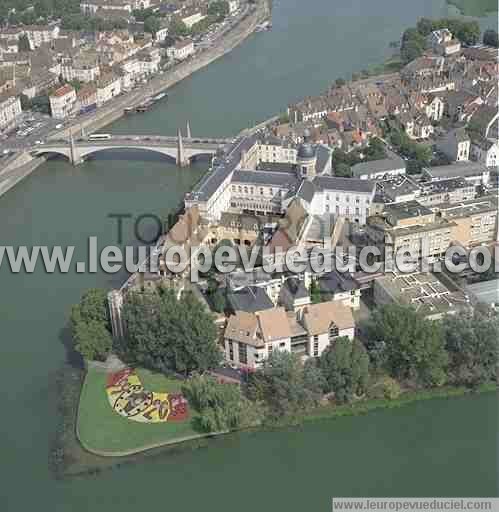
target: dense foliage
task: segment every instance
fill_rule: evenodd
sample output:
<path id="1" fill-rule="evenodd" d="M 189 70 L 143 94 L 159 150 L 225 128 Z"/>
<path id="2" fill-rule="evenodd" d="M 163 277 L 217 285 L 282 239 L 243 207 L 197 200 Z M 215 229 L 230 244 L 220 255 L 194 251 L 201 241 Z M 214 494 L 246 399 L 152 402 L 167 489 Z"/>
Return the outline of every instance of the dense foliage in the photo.
<path id="1" fill-rule="evenodd" d="M 491 46 L 498 48 L 499 46 L 499 39 L 497 30 L 489 29 L 484 32 L 483 39 L 483 44 Z"/>
<path id="2" fill-rule="evenodd" d="M 252 399 L 266 404 L 268 419 L 274 419 L 285 417 L 297 417 L 316 405 L 322 396 L 322 379 L 312 366 L 306 366 L 306 372 L 298 356 L 292 353 L 281 351 L 276 351 L 269 356 L 261 369 L 249 375 L 248 390 L 248 395 Z"/>
<path id="3" fill-rule="evenodd" d="M 466 315 L 450 316 L 444 320 L 443 325 L 446 348 L 449 355 L 449 380 L 454 384 L 475 387 L 490 381 L 495 377 L 496 372 L 499 337 L 499 316 L 490 310 L 477 308 L 474 312 Z"/>
<path id="4" fill-rule="evenodd" d="M 403 62 L 407 63 L 421 56 L 427 46 L 426 38 L 432 31 L 444 28 L 448 28 L 461 43 L 468 45 L 472 45 L 479 42 L 481 32 L 479 24 L 475 21 L 466 21 L 454 18 L 445 18 L 434 20 L 427 18 L 421 18 L 415 27 L 407 29 L 402 36 L 400 52 Z"/>
<path id="5" fill-rule="evenodd" d="M 212 316 L 206 311 L 201 303 L 190 293 L 184 293 L 179 300 L 171 290 L 157 290 L 159 291 L 133 292 L 129 294 L 123 308 L 123 317 L 127 333 L 125 342 L 121 348 L 122 353 L 135 363 L 150 369 L 166 373 L 173 372 L 188 374 L 193 371 L 204 371 L 217 365 L 220 361 L 221 354 L 216 344 L 217 332 Z"/>
<path id="6" fill-rule="evenodd" d="M 124 18 L 120 18 L 106 19 L 95 16 L 84 15 L 78 12 L 73 14 L 66 15 L 62 17 L 61 25 L 61 29 L 85 31 L 108 31 L 128 28 L 128 21 Z"/>
<path id="7" fill-rule="evenodd" d="M 447 379 L 446 370 L 448 361 L 443 330 L 438 322 L 428 320 L 413 308 L 399 305 L 389 305 L 375 310 L 367 327 L 367 335 L 369 342 L 369 347 L 373 353 L 373 359 L 376 365 L 385 369 L 391 376 L 400 381 L 405 381 L 419 386 L 430 387 L 443 385 Z"/>
<path id="8" fill-rule="evenodd" d="M 351 167 L 356 164 L 365 161 L 372 161 L 386 158 L 386 150 L 385 145 L 379 138 L 373 137 L 366 148 L 358 149 L 348 152 L 348 153 L 341 149 L 334 149 L 332 156 L 332 167 L 335 175 L 341 177 L 352 177 Z"/>
<path id="9" fill-rule="evenodd" d="M 252 402 L 242 394 L 240 387 L 236 385 L 218 383 L 215 379 L 209 376 L 197 376 L 185 382 L 182 388 L 182 392 L 189 402 L 199 415 L 196 420 L 198 428 L 205 432 L 217 432 L 226 431 L 258 425 L 263 421 L 263 411 L 261 405 L 257 402 Z"/>
<path id="10" fill-rule="evenodd" d="M 428 166 L 432 160 L 432 155 L 431 146 L 415 142 L 409 139 L 406 133 L 398 129 L 391 128 L 388 133 L 388 137 L 391 143 L 398 153 L 407 159 L 407 172 L 410 174 L 415 174 L 420 173 L 423 168 Z"/>
<path id="11" fill-rule="evenodd" d="M 369 357 L 365 348 L 361 342 L 355 339 L 351 342 L 347 337 L 342 337 L 335 340 L 334 344 L 324 351 L 320 359 L 320 367 L 326 382 L 325 392 L 334 392 L 337 403 L 344 403 L 352 401 L 355 396 L 361 396 L 366 392 L 369 379 Z"/>
<path id="12" fill-rule="evenodd" d="M 112 341 L 110 321 L 108 311 L 107 294 L 104 290 L 98 289 L 91 289 L 84 293 L 79 303 L 72 308 L 70 320 L 72 333 L 75 344 L 75 348 L 85 359 L 94 360 L 105 360 L 112 347 Z"/>

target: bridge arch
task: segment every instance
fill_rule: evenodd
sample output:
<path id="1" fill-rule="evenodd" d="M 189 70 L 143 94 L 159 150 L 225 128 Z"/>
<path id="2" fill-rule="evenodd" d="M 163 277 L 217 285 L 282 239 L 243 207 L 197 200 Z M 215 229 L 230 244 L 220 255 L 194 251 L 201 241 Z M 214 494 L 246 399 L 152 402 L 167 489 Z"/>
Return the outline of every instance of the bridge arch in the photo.
<path id="1" fill-rule="evenodd" d="M 76 151 L 79 158 L 82 159 L 103 152 L 114 152 L 118 151 L 132 153 L 130 152 L 147 153 L 154 153 L 163 156 L 171 162 L 176 163 L 177 155 L 176 149 L 155 147 L 133 146 L 127 146 L 105 146 L 101 147 L 97 146 L 90 148 L 80 147 L 76 147 Z"/>

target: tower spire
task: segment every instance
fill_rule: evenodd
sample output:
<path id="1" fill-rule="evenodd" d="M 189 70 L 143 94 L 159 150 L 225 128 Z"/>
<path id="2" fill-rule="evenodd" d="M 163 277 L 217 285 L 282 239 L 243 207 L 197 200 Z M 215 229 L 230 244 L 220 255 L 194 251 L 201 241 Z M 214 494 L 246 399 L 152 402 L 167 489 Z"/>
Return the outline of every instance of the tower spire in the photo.
<path id="1" fill-rule="evenodd" d="M 186 136 L 189 140 L 190 139 L 192 138 L 190 124 L 188 120 L 187 122 L 186 132 Z"/>
<path id="2" fill-rule="evenodd" d="M 178 129 L 177 144 L 177 166 L 182 167 L 186 165 L 182 136 L 182 134 L 180 128 Z"/>

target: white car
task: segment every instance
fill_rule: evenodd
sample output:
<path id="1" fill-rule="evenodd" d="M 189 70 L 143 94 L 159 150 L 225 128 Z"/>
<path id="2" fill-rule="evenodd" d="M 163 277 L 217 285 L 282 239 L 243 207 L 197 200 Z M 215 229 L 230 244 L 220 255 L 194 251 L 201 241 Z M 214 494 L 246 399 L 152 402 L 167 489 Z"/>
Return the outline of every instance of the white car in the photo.
<path id="1" fill-rule="evenodd" d="M 55 127 L 55 129 L 61 129 L 63 126 L 63 124 L 57 124 Z"/>
<path id="2" fill-rule="evenodd" d="M 44 142 L 40 140 L 36 140 L 35 143 L 35 145 L 43 145 L 44 143 Z"/>

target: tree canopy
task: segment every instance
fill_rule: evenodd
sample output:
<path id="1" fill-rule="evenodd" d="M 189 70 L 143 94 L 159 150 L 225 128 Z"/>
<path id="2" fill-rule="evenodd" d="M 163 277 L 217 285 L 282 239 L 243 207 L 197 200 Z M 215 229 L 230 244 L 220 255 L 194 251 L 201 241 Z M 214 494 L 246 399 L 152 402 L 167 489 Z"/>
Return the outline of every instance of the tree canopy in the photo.
<path id="1" fill-rule="evenodd" d="M 444 320 L 443 325 L 446 347 L 449 354 L 449 378 L 452 383 L 459 385 L 465 385 L 469 387 L 476 387 L 492 380 L 496 374 L 499 337 L 499 316 L 490 309 L 483 312 L 479 309 L 475 309 L 473 313 L 456 316 L 449 316 Z"/>
<path id="2" fill-rule="evenodd" d="M 483 44 L 497 48 L 499 47 L 499 39 L 497 30 L 489 29 L 484 32 L 483 37 Z"/>
<path id="3" fill-rule="evenodd" d="M 258 425 L 263 419 L 263 411 L 261 405 L 257 402 L 252 402 L 243 395 L 238 385 L 218 383 L 212 376 L 197 376 L 187 381 L 182 387 L 182 391 L 189 403 L 199 414 L 197 421 L 199 429 L 205 432 L 215 432 L 226 431 Z"/>
<path id="4" fill-rule="evenodd" d="M 138 364 L 150 369 L 166 373 L 175 372 L 186 374 L 195 371 L 204 371 L 218 365 L 222 355 L 216 344 L 217 330 L 212 317 L 191 293 L 186 293 L 178 300 L 170 289 L 156 291 L 134 292 L 129 294 L 123 308 L 123 317 L 127 333 L 122 352 Z"/>
<path id="5" fill-rule="evenodd" d="M 355 396 L 364 394 L 367 389 L 369 377 L 369 357 L 365 348 L 361 342 L 356 339 L 352 341 L 346 337 L 337 338 L 334 343 L 323 352 L 320 359 L 320 367 L 326 382 L 325 392 L 334 392 L 336 400 L 340 403 L 350 402 Z"/>
<path id="6" fill-rule="evenodd" d="M 446 380 L 446 370 L 448 362 L 443 331 L 439 323 L 428 320 L 421 314 L 410 306 L 388 305 L 375 310 L 367 327 L 368 348 L 374 352 L 376 363 L 382 366 L 394 378 L 424 386 L 439 386 L 444 384 Z"/>
<path id="7" fill-rule="evenodd" d="M 268 418 L 273 419 L 289 416 L 298 416 L 307 410 L 316 405 L 322 394 L 318 384 L 320 378 L 313 368 L 307 368 L 306 373 L 298 356 L 293 353 L 282 351 L 274 351 L 265 361 L 262 368 L 249 375 L 248 390 L 249 398 L 266 403 Z"/>
<path id="8" fill-rule="evenodd" d="M 160 20 L 157 16 L 151 15 L 146 18 L 144 22 L 144 31 L 150 33 L 154 36 L 159 31 L 160 27 Z"/>
<path id="9" fill-rule="evenodd" d="M 75 348 L 85 359 L 96 360 L 105 360 L 112 347 L 112 343 L 111 328 L 108 309 L 107 294 L 105 290 L 99 289 L 90 289 L 83 294 L 79 303 L 72 308 L 70 319 L 72 333 L 75 344 Z"/>

